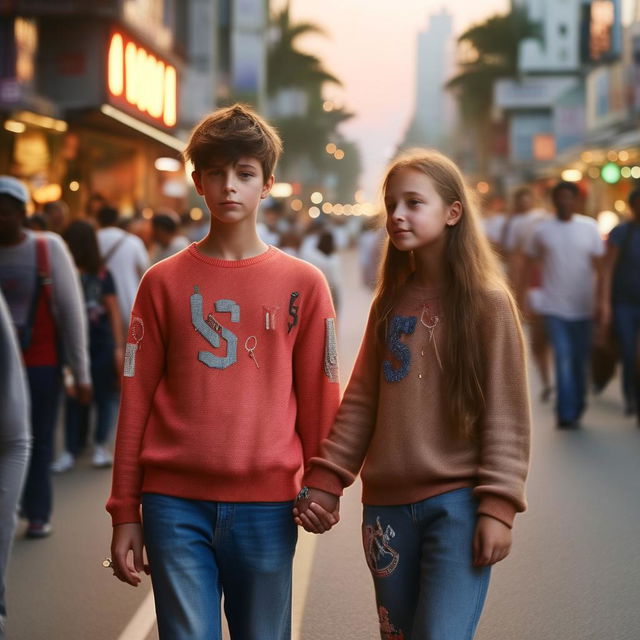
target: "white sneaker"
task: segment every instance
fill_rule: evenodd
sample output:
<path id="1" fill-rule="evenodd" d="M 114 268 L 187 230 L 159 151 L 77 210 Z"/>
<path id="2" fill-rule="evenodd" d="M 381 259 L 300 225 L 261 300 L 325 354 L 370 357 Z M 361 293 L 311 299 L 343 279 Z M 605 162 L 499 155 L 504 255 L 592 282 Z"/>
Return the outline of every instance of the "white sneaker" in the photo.
<path id="1" fill-rule="evenodd" d="M 51 470 L 53 473 L 60 474 L 68 471 L 74 467 L 75 461 L 73 455 L 67 451 L 63 451 L 60 455 L 51 465 Z"/>
<path id="2" fill-rule="evenodd" d="M 96 446 L 93 455 L 92 461 L 92 465 L 97 468 L 103 468 L 112 466 L 113 460 L 111 453 L 105 448 L 101 446 Z"/>

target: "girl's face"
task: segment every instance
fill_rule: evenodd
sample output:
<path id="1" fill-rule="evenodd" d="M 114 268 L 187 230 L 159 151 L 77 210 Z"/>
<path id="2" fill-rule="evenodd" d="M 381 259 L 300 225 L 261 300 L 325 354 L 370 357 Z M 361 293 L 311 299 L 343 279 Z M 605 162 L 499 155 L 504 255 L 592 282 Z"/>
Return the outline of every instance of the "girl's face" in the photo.
<path id="1" fill-rule="evenodd" d="M 409 251 L 428 247 L 432 248 L 443 243 L 445 226 L 455 224 L 459 218 L 461 209 L 459 201 L 450 206 L 445 204 L 430 178 L 420 171 L 412 168 L 403 168 L 394 172 L 388 181 L 385 193 L 385 206 L 387 214 L 386 226 L 391 242 L 399 251 Z"/>

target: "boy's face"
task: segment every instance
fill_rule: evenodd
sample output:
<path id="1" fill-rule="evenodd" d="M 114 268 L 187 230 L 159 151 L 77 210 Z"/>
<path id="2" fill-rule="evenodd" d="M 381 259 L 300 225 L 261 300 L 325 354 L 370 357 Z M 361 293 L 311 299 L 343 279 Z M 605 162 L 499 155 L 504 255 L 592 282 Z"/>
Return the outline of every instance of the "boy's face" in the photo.
<path id="1" fill-rule="evenodd" d="M 193 172 L 192 176 L 197 191 L 204 199 L 211 213 L 212 219 L 227 224 L 238 223 L 253 217 L 254 222 L 261 199 L 267 196 L 273 184 L 274 179 L 272 175 L 265 181 L 261 164 L 258 159 L 250 157 L 240 157 L 236 162 L 215 164 Z"/>

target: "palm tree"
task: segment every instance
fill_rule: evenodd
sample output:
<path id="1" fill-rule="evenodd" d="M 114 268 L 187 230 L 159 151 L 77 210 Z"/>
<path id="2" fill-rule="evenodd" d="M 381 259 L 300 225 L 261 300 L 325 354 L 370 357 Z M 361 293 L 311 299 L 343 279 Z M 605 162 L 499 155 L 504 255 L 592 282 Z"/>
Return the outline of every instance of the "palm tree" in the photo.
<path id="1" fill-rule="evenodd" d="M 317 25 L 307 22 L 291 23 L 289 2 L 272 18 L 270 43 L 267 60 L 267 91 L 272 119 L 282 135 L 286 150 L 280 169 L 285 172 L 300 163 L 302 157 L 313 170 L 321 173 L 329 168 L 328 157 L 324 150 L 327 143 L 336 137 L 338 124 L 350 118 L 352 114 L 340 108 L 325 109 L 322 91 L 326 84 L 341 85 L 340 80 L 324 68 L 321 60 L 316 56 L 299 50 L 296 45 L 301 36 L 311 34 L 326 35 L 325 31 Z"/>
<path id="2" fill-rule="evenodd" d="M 498 79 L 517 76 L 519 67 L 519 46 L 522 40 L 533 37 L 540 38 L 539 25 L 530 21 L 525 9 L 514 8 L 509 14 L 492 16 L 484 22 L 471 27 L 458 38 L 458 42 L 466 49 L 466 59 L 460 63 L 462 71 L 447 83 L 447 88 L 453 90 L 458 100 L 463 124 L 471 129 L 474 133 L 477 156 L 477 167 L 480 175 L 486 175 L 488 162 L 494 86 Z"/>

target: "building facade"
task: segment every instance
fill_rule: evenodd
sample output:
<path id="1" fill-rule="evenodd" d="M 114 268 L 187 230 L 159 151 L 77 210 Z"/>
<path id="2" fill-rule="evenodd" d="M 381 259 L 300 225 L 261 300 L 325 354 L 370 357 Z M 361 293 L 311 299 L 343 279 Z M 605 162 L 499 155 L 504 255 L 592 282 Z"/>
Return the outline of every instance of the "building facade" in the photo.
<path id="1" fill-rule="evenodd" d="M 0 171 L 19 177 L 27 183 L 37 206 L 59 197 L 68 202 L 75 217 L 81 215 L 91 194 L 100 193 L 126 216 L 161 207 L 184 209 L 189 195 L 188 180 L 179 156 L 193 125 L 215 107 L 219 67 L 218 41 L 219 7 L 218 0 L 60 0 L 54 3 L 43 0 L 4 0 L 0 2 L 0 61 Z"/>

